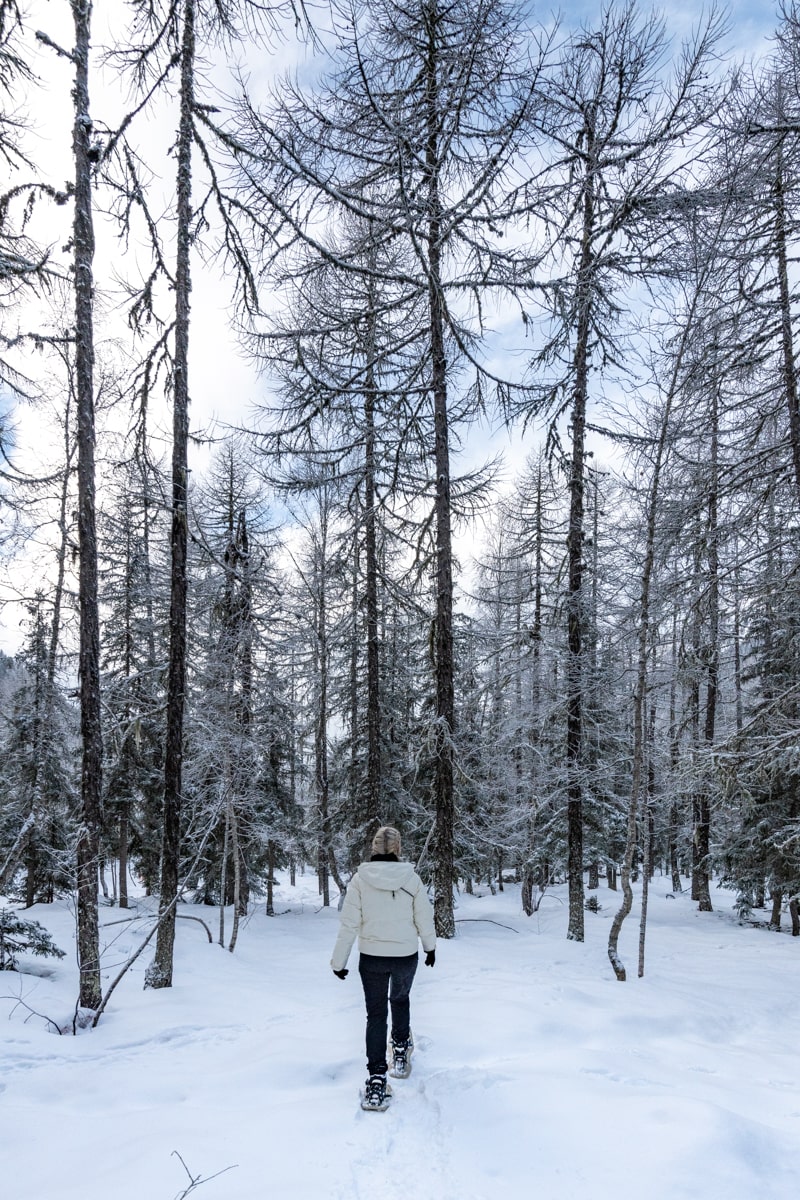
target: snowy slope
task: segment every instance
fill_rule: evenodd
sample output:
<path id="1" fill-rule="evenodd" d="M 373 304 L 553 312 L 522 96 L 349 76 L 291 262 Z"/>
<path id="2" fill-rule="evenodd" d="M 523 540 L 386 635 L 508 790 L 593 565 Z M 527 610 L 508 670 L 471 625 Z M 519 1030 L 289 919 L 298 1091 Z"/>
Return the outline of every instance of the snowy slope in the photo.
<path id="1" fill-rule="evenodd" d="M 362 999 L 356 971 L 342 984 L 327 967 L 338 921 L 336 910 L 321 910 L 311 880 L 279 891 L 279 917 L 250 916 L 234 955 L 208 942 L 199 924 L 179 922 L 175 987 L 156 992 L 141 989 L 148 950 L 117 991 L 97 1031 L 59 1038 L 9 996 L 66 1025 L 76 990 L 74 965 L 34 961 L 39 975 L 2 973 L 0 984 L 0 1180 L 10 1200 L 173 1200 L 190 1182 L 176 1154 L 207 1181 L 194 1191 L 205 1200 L 312 1200 L 488 1200 L 502 1194 L 570 1200 L 795 1200 L 800 1193 L 800 1044 L 797 1037 L 800 949 L 797 939 L 736 924 L 727 894 L 716 895 L 717 912 L 699 915 L 686 896 L 668 900 L 658 880 L 651 896 L 647 975 L 636 979 L 636 910 L 624 928 L 620 945 L 632 979 L 616 983 L 606 957 L 607 931 L 618 897 L 600 889 L 601 913 L 587 913 L 587 939 L 583 946 L 565 941 L 565 896 L 548 893 L 537 916 L 525 918 L 513 885 L 502 896 L 460 897 L 458 938 L 440 946 L 435 969 L 420 967 L 412 998 L 417 1049 L 411 1078 L 394 1082 L 395 1102 L 386 1114 L 362 1113 L 356 1097 L 364 1076 Z M 139 925 L 106 926 L 108 972 L 137 945 Z M 31 914 L 50 929 L 64 950 L 74 944 L 69 910 L 42 905 Z M 120 910 L 103 909 L 103 921 L 117 920 Z"/>

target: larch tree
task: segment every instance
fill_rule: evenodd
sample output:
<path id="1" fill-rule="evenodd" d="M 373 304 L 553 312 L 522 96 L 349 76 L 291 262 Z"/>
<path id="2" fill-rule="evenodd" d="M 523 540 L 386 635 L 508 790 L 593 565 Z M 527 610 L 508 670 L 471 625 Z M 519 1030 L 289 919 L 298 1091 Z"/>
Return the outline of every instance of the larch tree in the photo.
<path id="1" fill-rule="evenodd" d="M 74 338 L 78 476 L 79 607 L 80 615 L 79 669 L 82 749 L 81 812 L 77 847 L 77 936 L 80 985 L 79 1003 L 83 1009 L 97 1010 L 102 1000 L 98 916 L 98 865 L 102 819 L 102 744 L 95 476 L 94 303 L 93 263 L 95 247 L 93 202 L 94 130 L 90 113 L 90 62 L 92 5 L 89 0 L 70 0 L 76 40 L 68 55 L 74 67 L 73 100 L 74 114 L 72 144 L 74 171 L 74 210 L 72 242 L 75 313 Z"/>
<path id="2" fill-rule="evenodd" d="M 133 27 L 129 41 L 114 57 L 132 74 L 138 101 L 116 130 L 110 130 L 102 153 L 109 178 L 115 179 L 118 194 L 117 213 L 125 237 L 141 218 L 151 242 L 154 263 L 148 276 L 134 292 L 129 318 L 136 330 L 143 333 L 158 309 L 159 288 L 165 286 L 174 292 L 174 312 L 164 324 L 156 323 L 159 331 L 142 364 L 135 387 L 145 405 L 165 370 L 172 399 L 170 650 L 168 674 L 159 926 L 154 957 L 146 976 L 146 986 L 171 987 L 180 866 L 186 672 L 188 568 L 188 483 L 191 261 L 192 249 L 213 226 L 223 252 L 232 266 L 233 291 L 250 286 L 250 269 L 232 213 L 234 206 L 223 188 L 213 156 L 213 139 L 221 133 L 210 118 L 215 106 L 204 102 L 206 82 L 201 59 L 205 49 L 238 41 L 246 30 L 255 33 L 271 30 L 292 4 L 263 5 L 254 0 L 133 0 Z M 129 142 L 129 130 L 139 115 L 161 100 L 177 75 L 178 124 L 175 147 L 174 269 L 167 264 L 169 255 L 141 174 L 141 165 Z"/>
<path id="3" fill-rule="evenodd" d="M 468 397 L 477 404 L 487 385 L 484 365 L 478 359 L 483 295 L 502 277 L 498 264 L 510 172 L 517 155 L 521 125 L 533 90 L 537 64 L 521 62 L 518 10 L 505 4 L 425 1 L 408 6 L 386 0 L 381 3 L 343 8 L 338 68 L 309 96 L 287 85 L 280 106 L 268 113 L 244 110 L 237 152 L 244 194 L 252 208 L 259 198 L 278 214 L 264 233 L 264 249 L 273 259 L 275 239 L 290 246 L 302 237 L 330 260 L 336 251 L 325 243 L 324 225 L 350 214 L 370 223 L 379 241 L 404 243 L 411 266 L 388 275 L 427 310 L 422 352 L 432 431 L 430 459 L 435 482 L 435 564 L 433 780 L 432 797 L 436 826 L 433 845 L 435 922 L 440 936 L 453 937 L 454 736 L 455 732 L 451 451 L 455 422 L 454 392 L 459 369 L 470 362 L 478 379 Z M 359 263 L 349 268 L 364 277 L 371 269 Z"/>
<path id="4" fill-rule="evenodd" d="M 619 934 L 633 904 L 631 879 L 638 842 L 638 830 L 648 793 L 647 780 L 653 749 L 648 738 L 648 710 L 654 690 L 652 649 L 658 616 L 658 573 L 663 570 L 680 535 L 675 521 L 666 521 L 664 476 L 678 440 L 679 421 L 675 410 L 696 408 L 710 383 L 704 365 L 707 360 L 705 337 L 709 306 L 717 303 L 720 265 L 719 246 L 730 220 L 730 203 L 715 203 L 703 224 L 703 234 L 699 237 L 695 213 L 674 222 L 673 253 L 679 261 L 670 284 L 665 285 L 662 304 L 666 313 L 671 291 L 676 311 L 673 322 L 661 334 L 664 344 L 659 356 L 653 344 L 653 385 L 657 399 L 652 430 L 642 438 L 637 472 L 648 480 L 641 513 L 642 544 L 633 619 L 635 640 L 634 661 L 632 770 L 626 841 L 621 870 L 623 901 L 613 920 L 609 935 L 608 954 L 617 979 L 625 982 L 626 970 L 618 951 Z M 705 733 L 707 742 L 713 742 L 719 646 L 715 637 L 710 665 Z M 709 554 L 709 590 L 718 624 L 718 562 L 715 545 Z M 707 498 L 710 517 L 716 513 L 714 428 L 712 432 L 712 476 Z M 639 976 L 644 972 L 645 907 L 641 926 Z M 715 520 L 711 521 L 710 537 L 717 537 Z M 702 864 L 708 869 L 707 841 Z M 670 731 L 675 726 L 674 710 L 670 716 Z M 719 381 L 711 381 L 712 392 Z"/>
<path id="5" fill-rule="evenodd" d="M 419 342 L 425 326 L 420 304 L 409 304 L 402 287 L 387 285 L 386 275 L 398 269 L 398 247 L 377 244 L 372 222 L 350 220 L 341 232 L 335 253 L 350 270 L 304 246 L 285 268 L 282 311 L 249 340 L 258 358 L 282 383 L 277 401 L 263 411 L 269 425 L 259 440 L 267 471 L 282 491 L 304 493 L 328 469 L 337 480 L 341 537 L 349 537 L 353 564 L 350 673 L 351 816 L 362 848 L 367 847 L 386 810 L 382 782 L 383 773 L 380 602 L 387 583 L 381 563 L 401 524 L 406 538 L 413 538 L 414 520 L 400 521 L 399 510 L 419 502 L 426 475 L 427 430 L 421 409 Z M 362 656 L 366 661 L 366 688 L 358 687 Z M 360 716 L 362 707 L 366 729 L 362 740 Z"/>
<path id="6" fill-rule="evenodd" d="M 570 500 L 567 542 L 567 814 L 569 846 L 569 939 L 584 940 L 583 880 L 584 724 L 586 697 L 586 603 L 584 571 L 586 459 L 592 375 L 624 374 L 630 343 L 626 336 L 624 290 L 657 269 L 658 239 L 648 214 L 677 190 L 684 165 L 677 151 L 686 138 L 695 138 L 716 99 L 716 85 L 709 84 L 707 71 L 721 24 L 713 11 L 679 56 L 670 80 L 665 71 L 667 41 L 663 24 L 654 16 L 641 16 L 632 3 L 606 3 L 595 25 L 585 25 L 564 42 L 560 65 L 543 79 L 544 101 L 533 109 L 532 135 L 546 164 L 531 184 L 531 207 L 549 227 L 552 272 L 541 293 L 549 302 L 542 344 L 536 355 L 536 398 L 524 400 L 527 412 L 548 413 L 557 446 L 559 418 L 568 415 L 570 446 L 562 452 Z"/>

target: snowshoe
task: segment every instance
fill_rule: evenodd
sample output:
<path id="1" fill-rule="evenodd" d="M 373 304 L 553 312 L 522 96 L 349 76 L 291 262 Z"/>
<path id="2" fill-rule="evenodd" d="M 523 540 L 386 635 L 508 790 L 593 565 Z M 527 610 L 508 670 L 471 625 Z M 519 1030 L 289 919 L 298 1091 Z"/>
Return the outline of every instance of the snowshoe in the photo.
<path id="1" fill-rule="evenodd" d="M 385 1076 L 376 1074 L 369 1077 L 361 1094 L 361 1107 L 366 1111 L 385 1111 L 389 1106 L 392 1094 L 391 1089 L 388 1085 Z"/>
<path id="2" fill-rule="evenodd" d="M 387 1056 L 390 1061 L 389 1073 L 396 1078 L 407 1078 L 411 1072 L 411 1057 L 414 1047 L 413 1039 L 410 1033 L 408 1038 L 402 1041 L 392 1038 L 389 1043 Z"/>

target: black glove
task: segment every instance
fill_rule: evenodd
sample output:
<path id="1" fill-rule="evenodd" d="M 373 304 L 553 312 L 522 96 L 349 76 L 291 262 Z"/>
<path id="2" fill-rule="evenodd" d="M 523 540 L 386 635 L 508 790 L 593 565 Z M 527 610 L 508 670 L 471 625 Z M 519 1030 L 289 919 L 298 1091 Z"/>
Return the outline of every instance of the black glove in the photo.
<path id="1" fill-rule="evenodd" d="M 345 980 L 349 972 L 347 968 L 339 970 L 333 970 L 335 975 L 342 980 Z"/>
<path id="2" fill-rule="evenodd" d="M 425 963 L 426 966 L 433 967 L 435 964 L 435 958 L 436 954 L 435 950 L 431 950 L 426 952 Z"/>

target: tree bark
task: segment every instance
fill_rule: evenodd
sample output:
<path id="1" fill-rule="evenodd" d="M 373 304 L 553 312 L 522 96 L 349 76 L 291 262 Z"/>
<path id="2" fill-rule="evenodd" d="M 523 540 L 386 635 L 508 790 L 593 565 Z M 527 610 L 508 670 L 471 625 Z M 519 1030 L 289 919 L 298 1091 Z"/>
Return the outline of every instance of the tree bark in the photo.
<path id="1" fill-rule="evenodd" d="M 76 319 L 75 367 L 78 433 L 78 514 L 80 637 L 79 662 L 82 753 L 81 795 L 82 810 L 77 849 L 77 944 L 80 979 L 80 1006 L 96 1011 L 102 1000 L 99 954 L 98 895 L 98 860 L 102 814 L 102 748 L 100 691 L 100 649 L 97 574 L 97 554 L 95 492 L 95 430 L 94 411 L 93 260 L 95 246 L 93 224 L 90 156 L 92 136 L 89 95 L 89 58 L 91 31 L 91 0 L 71 0 L 76 40 L 73 59 L 75 65 L 73 147 L 75 169 L 74 248 Z"/>
<path id="2" fill-rule="evenodd" d="M 232 793 L 230 804 L 230 830 L 231 852 L 234 870 L 233 891 L 233 912 L 231 938 L 227 949 L 233 954 L 237 942 L 241 911 L 241 885 L 242 881 L 241 862 L 241 853 L 238 826 L 238 819 L 235 804 L 235 797 Z"/>
<path id="3" fill-rule="evenodd" d="M 783 152 L 783 137 L 778 144 L 777 170 L 774 188 L 775 208 L 775 238 L 780 310 L 783 382 L 789 421 L 789 431 L 796 496 L 800 505 L 800 401 L 798 397 L 796 358 L 793 347 L 793 338 L 787 243 L 787 228 Z"/>
<path id="4" fill-rule="evenodd" d="M 377 524 L 375 483 L 376 479 L 374 336 L 375 316 L 374 311 L 369 314 L 370 330 L 364 409 L 365 421 L 365 465 L 364 482 L 367 664 L 367 762 L 366 805 L 367 839 L 370 843 L 379 825 L 381 802 L 380 682 Z"/>
<path id="5" fill-rule="evenodd" d="M 195 44 L 195 0 L 184 0 L 181 52 L 180 119 L 178 139 L 176 301 L 175 326 L 172 487 L 170 637 L 160 907 L 161 917 L 154 960 L 147 972 L 147 986 L 168 987 L 172 986 L 175 927 L 175 908 L 180 864 L 183 736 L 186 677 L 186 626 L 188 515 L 188 417 L 189 397 L 188 362 L 190 311 L 190 240 Z"/>
<path id="6" fill-rule="evenodd" d="M 266 912 L 266 916 L 274 916 L 274 883 L 275 861 L 275 842 L 269 838 L 267 848 L 267 879 Z M 293 859 L 290 868 L 292 875 L 290 882 L 294 887 L 293 868 Z"/>
<path id="7" fill-rule="evenodd" d="M 591 115 L 588 111 L 584 129 L 586 174 L 583 182 L 582 213 L 582 238 L 577 287 L 577 330 L 573 366 L 574 381 L 571 410 L 572 454 L 569 484 L 570 504 L 567 544 L 568 571 L 567 624 L 567 729 L 566 744 L 568 869 L 568 940 L 584 941 L 583 836 L 583 640 L 583 566 L 585 433 L 590 353 L 589 340 L 591 327 L 595 186 L 593 153 L 594 133 Z"/>
<path id="8" fill-rule="evenodd" d="M 329 869 L 329 852 L 331 839 L 329 805 L 328 744 L 328 678 L 329 656 L 327 634 L 327 528 L 328 514 L 325 506 L 320 515 L 320 539 L 316 551 L 316 594 L 314 598 L 316 607 L 317 707 L 315 726 L 315 787 L 319 816 L 318 872 L 324 908 L 330 906 Z M 323 503 L 327 507 L 327 496 Z"/>
<path id="9" fill-rule="evenodd" d="M 439 106 L 438 3 L 433 0 L 426 7 L 428 51 L 425 67 L 425 96 L 427 127 L 425 154 L 427 195 L 428 306 L 434 424 L 436 482 L 436 615 L 435 638 L 436 705 L 435 761 L 434 908 L 436 932 L 439 937 L 450 938 L 456 934 L 453 903 L 454 849 L 454 754 L 453 739 L 455 720 L 453 667 L 452 557 L 450 477 L 446 355 L 441 277 L 441 205 L 439 193 Z"/>
<path id="10" fill-rule="evenodd" d="M 783 889 L 777 888 L 771 892 L 772 907 L 769 927 L 775 931 L 779 931 L 781 924 L 781 914 L 783 899 Z"/>
<path id="11" fill-rule="evenodd" d="M 719 677 L 719 595 L 718 464 L 718 396 L 715 384 L 712 388 L 712 421 L 710 463 L 711 472 L 708 499 L 708 531 L 707 536 L 709 631 L 705 712 L 703 733 L 707 760 L 703 773 L 704 779 L 697 801 L 696 843 L 697 847 L 697 898 L 700 911 L 712 911 L 710 892 L 710 825 L 711 821 L 709 783 L 715 735 Z"/>

